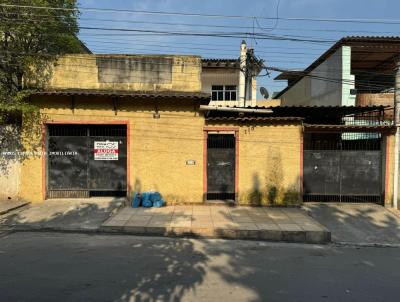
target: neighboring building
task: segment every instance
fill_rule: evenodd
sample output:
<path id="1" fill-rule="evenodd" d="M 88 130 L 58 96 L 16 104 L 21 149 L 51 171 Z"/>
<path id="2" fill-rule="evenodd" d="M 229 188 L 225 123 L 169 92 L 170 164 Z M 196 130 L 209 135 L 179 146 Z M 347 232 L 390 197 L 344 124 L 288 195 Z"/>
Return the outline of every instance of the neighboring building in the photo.
<path id="1" fill-rule="evenodd" d="M 284 72 L 274 79 L 279 80 L 288 80 L 288 86 L 274 97 L 281 100 L 283 105 L 328 106 L 383 105 L 393 106 L 394 96 L 394 89 L 395 65 L 400 53 L 400 37 L 346 37 L 340 40 L 303 71 Z"/>
<path id="2" fill-rule="evenodd" d="M 281 104 L 281 100 L 279 99 L 270 99 L 266 100 L 265 99 L 261 100 L 257 100 L 256 105 L 256 106 L 261 107 L 273 107 L 280 106 Z"/>
<path id="3" fill-rule="evenodd" d="M 261 62 L 254 58 L 252 49 L 248 49 L 244 40 L 241 45 L 241 56 L 237 59 L 202 59 L 202 74 L 201 78 L 202 86 L 202 91 L 206 93 L 211 93 L 211 106 L 256 106 L 257 92 L 257 83 L 256 78 L 261 70 Z"/>

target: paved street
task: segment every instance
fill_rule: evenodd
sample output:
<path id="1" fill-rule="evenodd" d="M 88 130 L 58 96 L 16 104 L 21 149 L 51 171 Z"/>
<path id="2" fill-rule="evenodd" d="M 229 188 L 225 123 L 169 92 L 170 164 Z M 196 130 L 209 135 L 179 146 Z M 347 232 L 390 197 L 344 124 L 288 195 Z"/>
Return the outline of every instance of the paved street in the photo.
<path id="1" fill-rule="evenodd" d="M 400 276 L 400 248 L 363 248 L 310 245 L 231 240 L 205 240 L 126 236 L 120 235 L 89 235 L 42 233 L 17 233 L 0 235 L 0 301 L 277 301 L 397 301 Z"/>

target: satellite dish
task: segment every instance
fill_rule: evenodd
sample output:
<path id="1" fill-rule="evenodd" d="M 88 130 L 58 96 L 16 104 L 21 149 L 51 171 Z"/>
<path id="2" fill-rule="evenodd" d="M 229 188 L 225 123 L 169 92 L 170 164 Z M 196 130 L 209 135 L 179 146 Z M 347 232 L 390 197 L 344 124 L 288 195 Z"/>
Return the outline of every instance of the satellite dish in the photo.
<path id="1" fill-rule="evenodd" d="M 268 90 L 264 87 L 260 87 L 260 91 L 261 95 L 265 98 L 263 99 L 267 99 L 269 98 L 269 94 Z"/>

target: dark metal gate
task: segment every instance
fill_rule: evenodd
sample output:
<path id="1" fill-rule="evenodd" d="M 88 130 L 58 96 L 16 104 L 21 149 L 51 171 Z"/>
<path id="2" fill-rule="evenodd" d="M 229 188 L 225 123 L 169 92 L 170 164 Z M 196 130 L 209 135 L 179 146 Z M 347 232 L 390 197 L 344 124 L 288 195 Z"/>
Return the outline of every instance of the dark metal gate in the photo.
<path id="1" fill-rule="evenodd" d="M 47 198 L 74 197 L 109 196 L 125 196 L 127 188 L 127 150 L 126 125 L 48 125 L 47 156 Z"/>
<path id="2" fill-rule="evenodd" d="M 382 163 L 381 142 L 380 135 L 376 133 L 328 133 L 323 134 L 319 133 L 309 133 L 305 135 L 304 156 L 304 167 L 303 171 L 304 183 L 304 201 L 331 202 L 371 202 L 382 204 L 383 200 L 382 171 Z"/>
<path id="3" fill-rule="evenodd" d="M 210 134 L 209 132 L 207 143 L 207 200 L 235 200 L 235 147 L 236 143 L 234 134 Z"/>

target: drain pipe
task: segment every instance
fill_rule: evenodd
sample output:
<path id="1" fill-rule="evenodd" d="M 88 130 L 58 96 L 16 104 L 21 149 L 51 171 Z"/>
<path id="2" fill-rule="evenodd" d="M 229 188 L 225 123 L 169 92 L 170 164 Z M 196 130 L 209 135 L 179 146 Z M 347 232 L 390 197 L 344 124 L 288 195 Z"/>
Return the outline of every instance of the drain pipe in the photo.
<path id="1" fill-rule="evenodd" d="M 395 138 L 394 159 L 394 174 L 393 183 L 394 181 L 393 188 L 393 207 L 398 210 L 398 193 L 399 171 L 399 155 L 400 133 L 400 57 L 398 57 L 396 64 L 395 82 L 394 105 L 394 118 L 396 130 Z"/>

